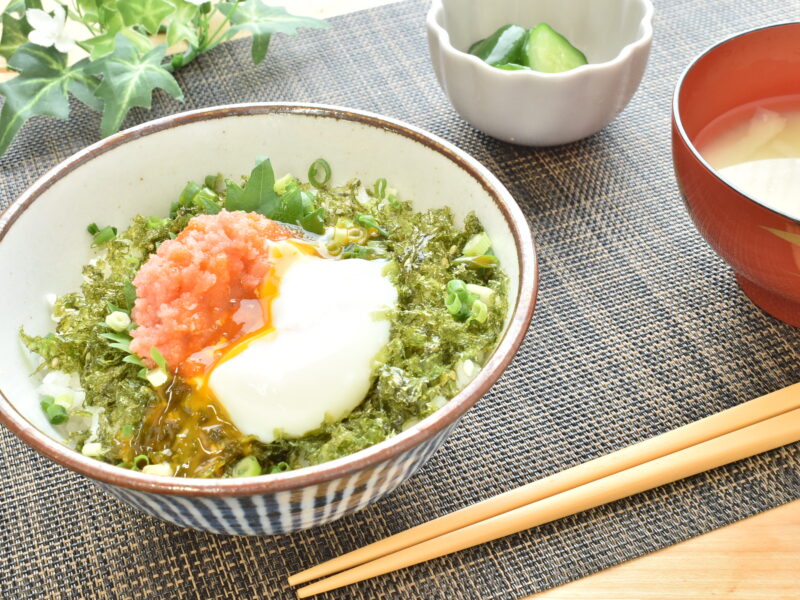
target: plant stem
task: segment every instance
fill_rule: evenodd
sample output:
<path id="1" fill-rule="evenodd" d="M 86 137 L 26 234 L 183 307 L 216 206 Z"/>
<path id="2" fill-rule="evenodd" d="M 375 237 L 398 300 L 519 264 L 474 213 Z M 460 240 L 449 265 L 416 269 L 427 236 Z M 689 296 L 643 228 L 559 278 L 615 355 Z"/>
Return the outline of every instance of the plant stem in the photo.
<path id="1" fill-rule="evenodd" d="M 235 13 L 241 0 L 236 0 L 234 3 L 232 8 L 208 40 L 205 46 L 201 48 L 201 52 L 206 52 L 211 50 L 223 40 L 221 39 L 217 40 L 217 37 L 221 32 L 225 25 L 229 23 L 230 19 Z"/>

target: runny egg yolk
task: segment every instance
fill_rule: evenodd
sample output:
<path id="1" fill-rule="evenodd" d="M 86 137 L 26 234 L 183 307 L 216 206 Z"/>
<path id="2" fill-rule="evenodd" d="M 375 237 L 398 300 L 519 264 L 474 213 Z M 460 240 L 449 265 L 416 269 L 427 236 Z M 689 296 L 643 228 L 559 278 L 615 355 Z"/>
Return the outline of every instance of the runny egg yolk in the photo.
<path id="1" fill-rule="evenodd" d="M 279 295 L 281 278 L 298 256 L 320 256 L 315 248 L 309 243 L 296 239 L 273 242 L 270 247 L 270 256 L 271 266 L 260 287 L 257 298 L 249 299 L 231 300 L 238 303 L 237 309 L 223 327 L 220 339 L 212 346 L 207 347 L 191 356 L 179 366 L 179 373 L 198 390 L 205 388 L 211 371 L 218 365 L 245 349 L 251 341 L 272 331 L 271 320 L 271 303 Z"/>
<path id="2" fill-rule="evenodd" d="M 299 256 L 319 256 L 313 246 L 300 240 L 293 239 L 276 242 L 270 246 L 271 267 L 260 286 L 257 299 L 238 299 L 238 307 L 232 318 L 223 325 L 222 336 L 217 343 L 194 354 L 178 367 L 178 372 L 189 385 L 179 385 L 174 382 L 168 386 L 157 390 L 159 401 L 148 412 L 137 440 L 123 443 L 123 447 L 132 446 L 123 453 L 133 456 L 137 454 L 161 453 L 173 467 L 176 475 L 220 477 L 229 458 L 230 448 L 243 441 L 242 447 L 247 454 L 251 444 L 232 421 L 225 407 L 213 394 L 208 384 L 208 380 L 215 367 L 245 350 L 252 341 L 271 332 L 271 303 L 278 296 L 282 276 Z"/>

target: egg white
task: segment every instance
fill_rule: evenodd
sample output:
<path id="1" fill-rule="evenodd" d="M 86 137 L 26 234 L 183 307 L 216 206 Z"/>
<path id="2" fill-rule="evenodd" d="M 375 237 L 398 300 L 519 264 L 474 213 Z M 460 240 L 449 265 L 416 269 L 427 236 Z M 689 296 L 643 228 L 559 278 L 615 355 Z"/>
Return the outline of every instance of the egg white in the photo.
<path id="1" fill-rule="evenodd" d="M 282 272 L 278 296 L 271 303 L 271 331 L 249 341 L 245 347 L 217 365 L 208 376 L 208 384 L 215 397 L 225 408 L 235 426 L 246 435 L 253 435 L 267 443 L 274 440 L 277 432 L 292 437 L 300 436 L 319 427 L 327 420 L 340 420 L 361 403 L 370 388 L 373 360 L 390 339 L 390 322 L 383 314 L 396 305 L 397 291 L 383 273 L 386 261 L 357 259 L 333 260 L 298 254 Z"/>

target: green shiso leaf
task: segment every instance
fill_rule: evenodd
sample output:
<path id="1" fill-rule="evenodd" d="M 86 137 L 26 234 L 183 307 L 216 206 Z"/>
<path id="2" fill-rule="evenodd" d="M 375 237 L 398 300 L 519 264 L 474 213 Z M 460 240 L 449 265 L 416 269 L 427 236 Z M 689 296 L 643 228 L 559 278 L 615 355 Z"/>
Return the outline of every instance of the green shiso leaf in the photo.
<path id="1" fill-rule="evenodd" d="M 275 190 L 275 175 L 269 157 L 260 157 L 245 184 L 241 186 L 230 180 L 225 180 L 226 189 L 225 208 L 232 211 L 239 210 L 249 212 L 255 212 L 273 220 L 300 226 L 309 231 L 319 234 L 324 233 L 325 210 L 315 206 L 314 196 L 303 189 L 297 181 L 293 180 L 283 187 L 284 193 L 280 196 Z"/>
<path id="2" fill-rule="evenodd" d="M 274 191 L 275 178 L 270 159 L 266 157 L 259 157 L 256 162 L 256 166 L 252 171 L 242 192 L 237 201 L 239 208 L 225 206 L 231 210 L 241 210 L 257 212 L 268 217 L 275 212 L 280 202 L 280 198 Z"/>

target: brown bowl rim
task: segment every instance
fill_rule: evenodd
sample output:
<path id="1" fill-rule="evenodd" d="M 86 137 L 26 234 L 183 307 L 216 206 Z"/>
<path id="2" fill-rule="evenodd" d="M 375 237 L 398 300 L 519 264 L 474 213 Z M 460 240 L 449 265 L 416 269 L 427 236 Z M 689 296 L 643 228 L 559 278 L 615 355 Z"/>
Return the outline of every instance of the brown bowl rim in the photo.
<path id="1" fill-rule="evenodd" d="M 789 21 L 762 26 L 737 33 L 707 47 L 691 60 L 678 79 L 673 93 L 672 108 L 672 121 L 682 140 L 694 156 L 705 168 L 715 178 L 728 188 L 762 208 L 796 223 L 800 223 L 800 217 L 794 217 L 783 212 L 767 206 L 755 198 L 744 192 L 720 176 L 714 168 L 704 159 L 690 139 L 683 125 L 679 108 L 679 100 L 684 80 L 703 58 L 730 42 L 738 38 L 754 34 L 764 30 L 789 26 L 800 26 L 800 21 Z"/>
<path id="2" fill-rule="evenodd" d="M 51 185 L 90 160 L 130 141 L 168 129 L 205 120 L 261 114 L 287 113 L 358 122 L 404 136 L 442 154 L 478 181 L 489 194 L 509 225 L 516 245 L 519 264 L 519 293 L 507 330 L 494 352 L 477 377 L 443 407 L 410 429 L 364 450 L 335 460 L 283 473 L 236 479 L 204 479 L 154 476 L 127 470 L 84 456 L 41 432 L 23 417 L 0 389 L 0 422 L 40 454 L 69 469 L 103 483 L 143 492 L 182 496 L 221 497 L 263 494 L 306 487 L 342 477 L 393 458 L 419 445 L 454 423 L 489 390 L 509 364 L 522 342 L 532 318 L 538 289 L 538 261 L 533 239 L 526 217 L 509 192 L 489 170 L 461 149 L 439 137 L 407 123 L 365 111 L 321 104 L 275 102 L 224 105 L 179 113 L 147 122 L 110 136 L 72 155 L 43 175 L 0 215 L 0 243 L 17 218 Z"/>

